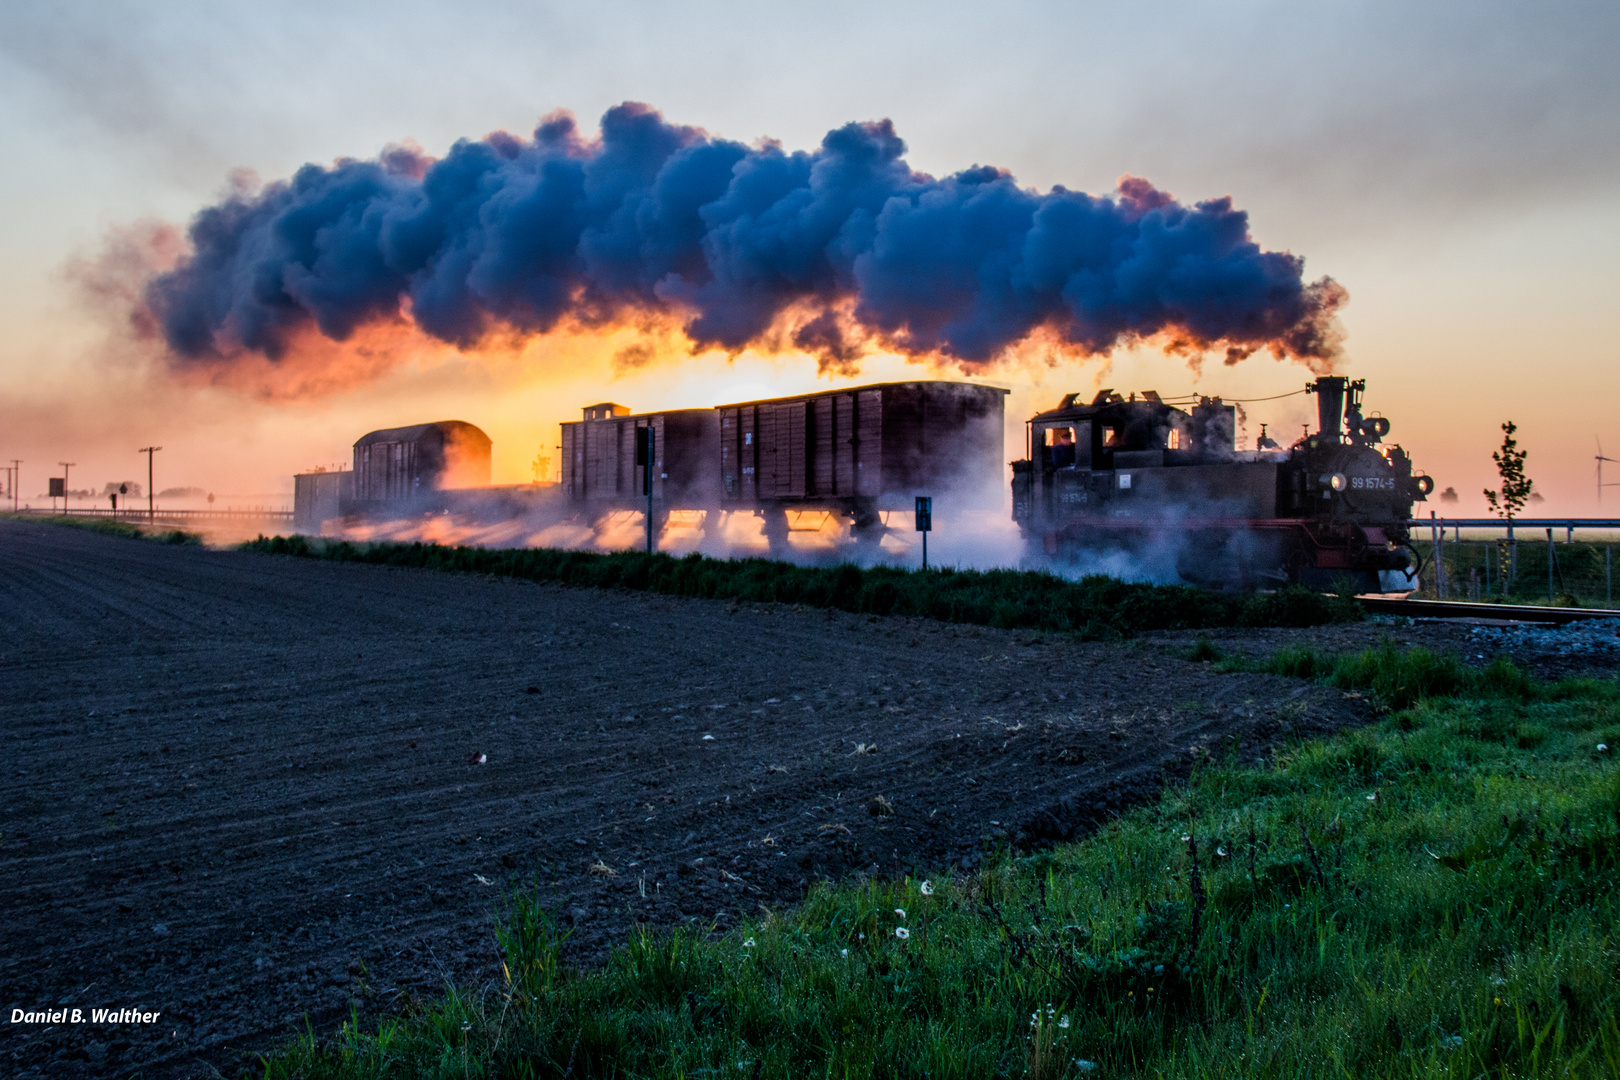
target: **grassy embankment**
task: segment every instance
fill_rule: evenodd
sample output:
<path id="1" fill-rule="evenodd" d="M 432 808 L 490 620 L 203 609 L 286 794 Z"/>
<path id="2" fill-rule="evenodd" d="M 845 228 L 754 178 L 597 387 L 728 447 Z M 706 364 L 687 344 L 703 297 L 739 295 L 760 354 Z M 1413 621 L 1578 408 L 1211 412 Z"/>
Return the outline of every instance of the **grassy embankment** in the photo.
<path id="1" fill-rule="evenodd" d="M 483 992 L 454 991 L 364 1032 L 352 1024 L 328 1040 L 309 1037 L 264 1064 L 267 1077 L 1086 1077 L 1612 1077 L 1620 1074 L 1620 995 L 1616 884 L 1620 884 L 1620 780 L 1603 745 L 1620 744 L 1620 692 L 1611 681 L 1537 685 L 1505 661 L 1478 672 L 1424 651 L 1386 648 L 1335 660 L 1291 650 L 1266 664 L 1277 673 L 1317 678 L 1393 709 L 1374 725 L 1290 749 L 1263 767 L 1211 761 L 1155 805 L 1129 813 L 1085 841 L 1025 857 L 1003 852 L 977 874 L 819 886 L 802 905 L 710 941 L 692 933 L 637 933 L 601 970 L 573 971 L 559 964 L 560 935 L 535 891 L 518 888 L 498 932 L 508 982 Z"/>
<path id="2" fill-rule="evenodd" d="M 141 525 L 129 520 L 93 517 L 75 517 L 70 515 L 42 516 L 27 514 L 0 513 L 0 517 L 12 520 L 66 526 L 103 534 L 131 539 L 139 539 L 170 544 L 200 544 L 203 539 L 197 534 L 175 529 L 162 529 Z"/>
<path id="3" fill-rule="evenodd" d="M 1358 602 L 1291 586 L 1270 594 L 1224 595 L 1188 587 L 1131 584 L 1098 575 L 1074 581 L 1035 571 L 914 570 L 885 567 L 808 567 L 762 559 L 720 560 L 694 554 L 682 558 L 638 552 L 604 554 L 550 549 L 491 549 L 411 543 L 356 544 L 294 537 L 257 538 L 242 549 L 267 553 L 559 582 L 578 586 L 640 590 L 680 596 L 786 603 L 881 615 L 918 616 L 955 622 L 1071 633 L 1083 639 L 1111 639 L 1147 630 L 1247 626 L 1305 626 L 1362 619 Z"/>
<path id="4" fill-rule="evenodd" d="M 1487 602 L 1597 607 L 1615 607 L 1616 590 L 1620 590 L 1620 564 L 1607 542 L 1563 542 L 1563 530 L 1555 530 L 1556 543 L 1550 549 L 1542 530 L 1520 529 L 1517 547 L 1517 571 L 1506 589 L 1502 586 L 1500 566 L 1512 559 L 1512 546 L 1504 540 L 1446 540 L 1442 556 L 1450 583 L 1447 599 L 1470 600 L 1470 570 L 1473 574 L 1478 599 Z M 1427 531 L 1414 528 L 1414 540 L 1427 563 L 1434 553 Z M 1433 571 L 1426 571 L 1421 598 L 1435 599 Z M 1549 591 L 1549 565 L 1553 572 Z"/>

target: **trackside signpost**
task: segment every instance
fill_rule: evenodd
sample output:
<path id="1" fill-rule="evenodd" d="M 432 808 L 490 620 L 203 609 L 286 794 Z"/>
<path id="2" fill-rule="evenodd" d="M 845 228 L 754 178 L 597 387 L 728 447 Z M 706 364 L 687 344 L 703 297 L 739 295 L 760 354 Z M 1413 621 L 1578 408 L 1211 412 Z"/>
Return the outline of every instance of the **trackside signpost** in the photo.
<path id="1" fill-rule="evenodd" d="M 927 535 L 932 530 L 931 517 L 931 497 L 925 496 L 917 496 L 915 500 L 915 530 L 922 534 L 922 569 L 926 570 L 928 566 L 927 549 Z"/>

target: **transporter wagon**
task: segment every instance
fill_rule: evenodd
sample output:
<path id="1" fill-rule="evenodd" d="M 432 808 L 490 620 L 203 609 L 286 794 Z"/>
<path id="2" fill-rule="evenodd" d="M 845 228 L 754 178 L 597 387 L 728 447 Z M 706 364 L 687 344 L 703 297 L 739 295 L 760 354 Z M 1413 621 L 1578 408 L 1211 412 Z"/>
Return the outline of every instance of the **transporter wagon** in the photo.
<path id="1" fill-rule="evenodd" d="M 1364 381 L 1322 376 L 1306 388 L 1317 396 L 1319 428 L 1285 449 L 1263 435 L 1255 452 L 1235 450 L 1234 406 L 1204 397 L 1188 412 L 1165 403 L 1153 392 L 1127 398 L 1105 389 L 1086 404 L 1070 394 L 1054 409 L 1038 414 L 1027 423 L 1027 457 L 1013 464 L 1013 515 L 1027 540 L 1058 560 L 1078 560 L 1088 551 L 1121 549 L 1173 560 L 1182 580 L 1229 588 L 1273 587 L 1286 582 L 1331 589 L 1348 577 L 1359 592 L 1408 587 L 1419 560 L 1407 533 L 1413 505 L 1434 490 L 1432 478 L 1414 473 L 1410 457 L 1398 446 L 1381 445 L 1391 426 L 1387 418 L 1361 415 Z"/>

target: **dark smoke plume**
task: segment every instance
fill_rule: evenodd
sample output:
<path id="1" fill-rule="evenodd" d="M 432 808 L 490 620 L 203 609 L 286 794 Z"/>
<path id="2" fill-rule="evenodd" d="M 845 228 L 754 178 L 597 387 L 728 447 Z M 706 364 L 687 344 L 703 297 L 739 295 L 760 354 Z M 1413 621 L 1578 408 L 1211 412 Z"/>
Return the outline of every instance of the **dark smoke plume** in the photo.
<path id="1" fill-rule="evenodd" d="M 852 123 L 829 133 L 815 152 L 788 152 L 770 141 L 752 148 L 669 123 L 649 106 L 629 103 L 606 112 L 597 141 L 586 140 L 568 114 L 552 115 L 526 140 L 504 133 L 457 143 L 442 160 L 394 147 L 377 159 L 302 167 L 290 180 L 235 194 L 198 214 L 189 229 L 190 253 L 147 285 L 137 322 L 157 328 L 177 366 L 221 370 L 246 357 L 279 362 L 315 332 L 339 343 L 369 325 L 404 324 L 459 347 L 558 329 L 674 321 L 697 349 L 789 342 L 820 355 L 824 367 L 848 372 L 874 346 L 979 366 L 1039 331 L 1084 354 L 1103 354 L 1120 344 L 1161 335 L 1172 352 L 1224 348 L 1229 361 L 1260 348 L 1326 368 L 1337 351 L 1343 290 L 1329 278 L 1306 284 L 1300 257 L 1261 250 L 1249 237 L 1247 216 L 1224 197 L 1185 207 L 1141 178 L 1123 177 L 1115 193 L 1096 197 L 1058 187 L 1039 195 L 996 168 L 974 167 L 939 180 L 911 170 L 890 122 Z"/>

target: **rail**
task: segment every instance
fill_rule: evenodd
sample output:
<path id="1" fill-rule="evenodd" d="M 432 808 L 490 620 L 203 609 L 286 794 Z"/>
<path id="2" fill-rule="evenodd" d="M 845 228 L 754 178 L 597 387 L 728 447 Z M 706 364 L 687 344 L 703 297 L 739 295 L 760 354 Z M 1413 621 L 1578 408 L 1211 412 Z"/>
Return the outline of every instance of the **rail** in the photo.
<path id="1" fill-rule="evenodd" d="M 1359 596 L 1358 600 L 1368 613 L 1401 615 L 1422 618 L 1475 618 L 1563 625 L 1591 619 L 1620 619 L 1620 610 L 1468 602 L 1401 599 L 1373 596 Z"/>

